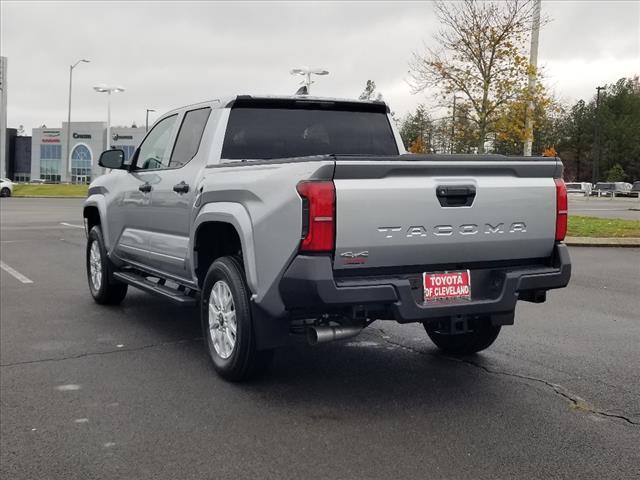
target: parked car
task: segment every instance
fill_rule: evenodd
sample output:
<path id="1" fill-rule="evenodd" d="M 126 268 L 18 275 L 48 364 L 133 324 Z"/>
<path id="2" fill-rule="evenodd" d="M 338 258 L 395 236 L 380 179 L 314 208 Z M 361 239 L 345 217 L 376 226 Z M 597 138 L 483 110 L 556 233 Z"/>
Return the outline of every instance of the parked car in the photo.
<path id="1" fill-rule="evenodd" d="M 629 196 L 631 192 L 632 184 L 625 182 L 599 182 L 595 184 L 591 195 L 606 196 Z"/>
<path id="2" fill-rule="evenodd" d="M 0 197 L 9 197 L 13 194 L 14 186 L 13 182 L 8 179 L 2 178 L 0 178 Z"/>
<path id="3" fill-rule="evenodd" d="M 92 181 L 83 209 L 87 234 L 86 267 L 90 293 L 98 304 L 119 304 L 130 285 L 180 304 L 199 306 L 207 351 L 219 375 L 238 382 L 267 368 L 274 348 L 287 344 L 290 335 L 305 334 L 311 344 L 353 337 L 376 320 L 422 323 L 430 339 L 442 350 L 456 356 L 481 351 L 494 343 L 503 325 L 513 325 L 517 300 L 544 303 L 547 290 L 566 286 L 572 270 L 567 247 L 563 243 L 567 225 L 567 194 L 558 157 L 505 157 L 497 155 L 407 155 L 386 104 L 378 101 L 351 101 L 326 98 L 241 96 L 179 108 L 160 117 L 127 163 L 122 149 L 103 152 L 99 164 L 113 171 Z"/>
<path id="4" fill-rule="evenodd" d="M 34 184 L 44 184 L 45 182 L 45 180 L 43 179 L 33 179 L 29 181 L 29 183 Z"/>
<path id="5" fill-rule="evenodd" d="M 632 185 L 630 196 L 636 197 L 640 197 L 640 181 L 635 181 Z"/>
<path id="6" fill-rule="evenodd" d="M 591 195 L 592 189 L 592 184 L 588 182 L 574 182 L 566 184 L 568 194 L 580 194 L 586 196 Z"/>

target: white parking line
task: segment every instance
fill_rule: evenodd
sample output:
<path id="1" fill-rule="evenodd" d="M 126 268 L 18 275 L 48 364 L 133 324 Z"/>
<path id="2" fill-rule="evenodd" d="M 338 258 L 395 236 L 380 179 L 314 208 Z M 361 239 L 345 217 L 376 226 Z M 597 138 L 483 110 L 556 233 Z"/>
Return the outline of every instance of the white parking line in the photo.
<path id="1" fill-rule="evenodd" d="M 33 282 L 32 280 L 17 271 L 2 261 L 0 261 L 0 268 L 8 273 L 21 282 L 25 284 L 32 284 Z"/>
<path id="2" fill-rule="evenodd" d="M 66 226 L 75 228 L 84 229 L 84 226 L 80 225 L 71 224 L 66 222 L 60 222 L 60 224 Z"/>

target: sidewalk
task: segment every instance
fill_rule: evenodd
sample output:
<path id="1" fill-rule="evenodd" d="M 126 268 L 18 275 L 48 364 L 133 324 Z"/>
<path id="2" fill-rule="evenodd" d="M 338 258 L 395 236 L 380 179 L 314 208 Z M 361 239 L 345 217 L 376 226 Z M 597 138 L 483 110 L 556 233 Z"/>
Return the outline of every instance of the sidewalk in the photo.
<path id="1" fill-rule="evenodd" d="M 586 237 L 567 237 L 565 240 L 565 244 L 569 246 L 606 247 L 640 247 L 640 238 L 608 238 Z"/>

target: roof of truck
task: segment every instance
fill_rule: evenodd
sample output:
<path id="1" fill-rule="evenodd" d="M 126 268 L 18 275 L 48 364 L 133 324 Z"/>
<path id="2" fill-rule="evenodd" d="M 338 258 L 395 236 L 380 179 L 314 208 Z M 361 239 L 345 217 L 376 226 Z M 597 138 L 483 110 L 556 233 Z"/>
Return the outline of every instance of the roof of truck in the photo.
<path id="1" fill-rule="evenodd" d="M 250 102 L 254 101 L 261 102 L 272 102 L 276 103 L 281 102 L 298 102 L 321 103 L 338 103 L 368 105 L 382 107 L 388 112 L 390 107 L 383 101 L 377 100 L 366 100 L 302 95 L 232 95 L 179 107 L 171 110 L 162 116 L 165 116 L 187 108 L 210 107 L 215 108 L 229 108 L 237 104 L 237 102 Z"/>

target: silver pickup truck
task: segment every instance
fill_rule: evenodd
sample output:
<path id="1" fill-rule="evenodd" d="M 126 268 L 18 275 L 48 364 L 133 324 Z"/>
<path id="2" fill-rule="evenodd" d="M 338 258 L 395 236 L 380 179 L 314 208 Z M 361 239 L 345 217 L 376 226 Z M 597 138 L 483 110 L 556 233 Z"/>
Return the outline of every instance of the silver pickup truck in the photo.
<path id="1" fill-rule="evenodd" d="M 206 344 L 216 370 L 225 378 L 239 382 L 266 369 L 275 348 L 285 345 L 291 335 L 302 334 L 313 344 L 355 336 L 375 320 L 395 320 L 401 323 L 420 322 L 437 347 L 451 354 L 471 354 L 492 345 L 503 325 L 513 324 L 516 301 L 545 302 L 547 290 L 566 286 L 571 275 L 570 259 L 563 241 L 567 222 L 567 200 L 560 159 L 487 155 L 407 155 L 384 103 L 323 98 L 238 96 L 184 107 L 168 113 L 158 120 L 129 161 L 119 149 L 103 152 L 99 165 L 113 170 L 92 182 L 83 210 L 87 234 L 86 264 L 90 291 L 97 304 L 117 304 L 123 300 L 130 285 L 180 304 L 199 305 Z"/>

